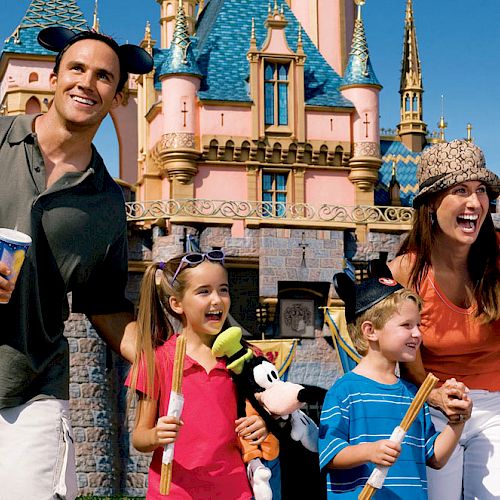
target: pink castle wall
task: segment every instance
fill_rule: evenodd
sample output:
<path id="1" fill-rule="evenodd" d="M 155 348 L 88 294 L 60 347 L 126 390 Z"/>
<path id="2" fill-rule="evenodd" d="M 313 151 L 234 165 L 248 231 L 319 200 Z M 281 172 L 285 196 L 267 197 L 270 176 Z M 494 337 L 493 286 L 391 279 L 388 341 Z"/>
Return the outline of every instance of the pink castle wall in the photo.
<path id="1" fill-rule="evenodd" d="M 344 141 L 350 142 L 351 138 L 350 129 L 351 115 L 348 113 L 330 113 L 311 111 L 306 111 L 306 132 L 307 140 Z"/>
<path id="2" fill-rule="evenodd" d="M 353 142 L 380 142 L 379 117 L 379 90 L 373 87 L 354 87 L 343 90 L 342 93 L 346 98 L 352 101 L 356 108 L 353 118 L 353 123 L 352 127 L 353 133 Z M 367 130 L 365 123 L 365 113 L 367 114 L 369 123 L 368 128 L 368 134 L 366 134 Z"/>
<path id="3" fill-rule="evenodd" d="M 215 168 L 208 166 L 200 166 L 199 171 L 194 181 L 194 194 L 196 198 L 219 200 L 247 200 L 247 178 L 245 170 L 240 167 L 219 167 Z"/>
<path id="4" fill-rule="evenodd" d="M 163 79 L 162 91 L 163 113 L 164 117 L 163 126 L 163 133 L 173 133 L 177 132 L 184 133 L 197 133 L 197 122 L 196 95 L 200 81 L 197 77 L 182 75 L 175 76 L 169 76 Z M 188 111 L 183 113 L 184 108 Z"/>
<path id="5" fill-rule="evenodd" d="M 220 135 L 250 138 L 252 132 L 251 115 L 251 107 L 217 106 L 204 105 L 200 110 L 200 135 Z"/>
<path id="6" fill-rule="evenodd" d="M 355 205 L 355 188 L 348 178 L 348 172 L 336 172 L 314 171 L 308 170 L 305 174 L 305 184 L 306 188 L 305 195 L 305 202 L 311 204 L 317 208 L 323 203 L 327 204 L 351 206 Z"/>
<path id="7" fill-rule="evenodd" d="M 46 90 L 50 90 L 50 85 L 49 78 L 53 68 L 54 62 L 31 61 L 11 58 L 6 68 L 5 73 L 0 84 L 0 100 L 8 89 L 17 87 L 26 88 L 31 88 L 35 91 Z M 38 81 L 29 83 L 29 75 L 35 71 L 38 75 Z"/>

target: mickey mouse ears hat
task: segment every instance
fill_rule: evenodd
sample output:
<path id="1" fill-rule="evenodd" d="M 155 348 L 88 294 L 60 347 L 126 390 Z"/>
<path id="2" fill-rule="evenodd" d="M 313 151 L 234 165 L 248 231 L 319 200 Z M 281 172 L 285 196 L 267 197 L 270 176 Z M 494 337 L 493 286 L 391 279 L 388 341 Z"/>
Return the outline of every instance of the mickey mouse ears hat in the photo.
<path id="1" fill-rule="evenodd" d="M 345 303 L 345 312 L 347 323 L 353 322 L 359 315 L 387 297 L 404 287 L 398 283 L 391 277 L 375 277 L 369 278 L 357 285 L 344 273 L 336 273 L 333 278 L 333 284 L 339 296 Z"/>
<path id="2" fill-rule="evenodd" d="M 98 40 L 104 42 L 114 50 L 119 59 L 122 71 L 135 74 L 144 74 L 150 72 L 153 68 L 154 62 L 150 54 L 145 50 L 137 45 L 129 44 L 120 45 L 114 40 L 107 36 L 92 30 L 84 31 L 73 31 L 67 28 L 55 26 L 46 28 L 41 30 L 38 35 L 38 41 L 41 46 L 51 51 L 60 53 L 57 56 L 60 57 L 68 47 L 81 40 L 90 39 Z"/>

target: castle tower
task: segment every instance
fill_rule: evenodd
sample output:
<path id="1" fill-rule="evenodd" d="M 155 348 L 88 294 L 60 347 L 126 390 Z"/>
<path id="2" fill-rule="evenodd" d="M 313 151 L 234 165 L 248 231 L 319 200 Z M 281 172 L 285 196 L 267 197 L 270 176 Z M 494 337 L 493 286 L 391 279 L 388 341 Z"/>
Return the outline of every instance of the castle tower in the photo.
<path id="1" fill-rule="evenodd" d="M 0 58 L 0 112 L 5 115 L 34 114 L 46 111 L 53 97 L 51 92 L 49 79 L 55 60 L 55 54 L 41 47 L 37 42 L 37 35 L 41 29 L 55 24 L 75 30 L 81 30 L 86 29 L 87 23 L 75 0 L 32 0 L 32 1 L 20 23 L 5 43 Z"/>
<path id="2" fill-rule="evenodd" d="M 404 39 L 402 63 L 400 88 L 401 100 L 400 110 L 401 120 L 398 126 L 398 133 L 403 143 L 413 152 L 421 152 L 425 143 L 425 139 L 427 131 L 427 127 L 423 119 L 423 111 L 422 98 L 423 92 L 421 68 L 418 51 L 416 32 L 414 21 L 412 0 L 407 0 L 405 22 Z"/>
<path id="3" fill-rule="evenodd" d="M 161 35 L 160 44 L 160 48 L 169 48 L 174 35 L 176 20 L 176 13 L 179 4 L 182 4 L 187 23 L 188 32 L 190 35 L 194 34 L 196 19 L 196 6 L 199 2 L 199 0 L 156 0 L 160 5 L 160 31 Z M 203 4 L 199 7 L 202 8 Z"/>
<path id="4" fill-rule="evenodd" d="M 198 113 L 197 93 L 199 89 L 202 75 L 197 65 L 191 44 L 187 19 L 181 2 L 179 2 L 176 17 L 175 29 L 170 47 L 166 52 L 166 57 L 162 65 L 158 70 L 158 75 L 161 82 L 162 90 L 163 116 L 163 135 L 160 141 L 155 146 L 154 155 L 159 166 L 163 177 L 167 177 L 170 182 L 170 189 L 169 198 L 194 198 L 194 191 L 193 178 L 198 171 L 197 162 L 200 154 L 196 148 L 195 136 L 197 131 Z"/>
<path id="5" fill-rule="evenodd" d="M 357 12 L 351 50 L 348 62 L 341 87 L 342 94 L 354 104 L 355 110 L 352 120 L 352 131 L 353 153 L 349 163 L 351 170 L 349 178 L 356 188 L 356 203 L 360 205 L 374 205 L 374 187 L 378 179 L 378 169 L 382 163 L 380 153 L 379 112 L 379 93 L 382 88 L 376 77 L 371 64 L 361 13 L 362 5 L 366 2 L 362 0 L 355 0 L 357 7 Z"/>
<path id="6" fill-rule="evenodd" d="M 355 15 L 354 4 L 352 0 L 286 0 L 288 4 L 310 38 L 330 65 L 339 75 L 343 74 L 348 61 L 349 49 L 354 26 Z"/>

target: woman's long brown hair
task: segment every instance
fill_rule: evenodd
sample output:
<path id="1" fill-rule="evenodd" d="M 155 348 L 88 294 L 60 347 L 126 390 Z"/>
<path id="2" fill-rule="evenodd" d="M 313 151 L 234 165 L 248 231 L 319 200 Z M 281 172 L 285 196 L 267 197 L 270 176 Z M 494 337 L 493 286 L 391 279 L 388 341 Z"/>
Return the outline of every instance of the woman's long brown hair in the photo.
<path id="1" fill-rule="evenodd" d="M 499 303 L 500 291 L 500 274 L 498 266 L 500 258 L 497 237 L 491 214 L 488 213 L 482 225 L 477 239 L 471 246 L 468 258 L 468 269 L 473 285 L 473 297 L 477 307 L 476 316 L 481 318 L 481 322 L 486 323 L 500 319 L 500 307 Z M 408 285 L 419 293 L 420 285 L 425 278 L 431 266 L 431 255 L 436 240 L 435 235 L 438 229 L 437 224 L 432 222 L 430 201 L 429 197 L 414 211 L 414 218 L 412 227 L 402 244 L 397 255 L 412 255 L 412 266 Z"/>

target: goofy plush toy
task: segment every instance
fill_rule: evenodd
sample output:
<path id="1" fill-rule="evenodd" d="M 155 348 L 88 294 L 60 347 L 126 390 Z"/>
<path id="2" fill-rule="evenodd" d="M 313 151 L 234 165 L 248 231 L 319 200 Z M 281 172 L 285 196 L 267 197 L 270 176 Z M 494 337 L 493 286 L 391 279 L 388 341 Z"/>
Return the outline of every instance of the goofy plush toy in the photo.
<path id="1" fill-rule="evenodd" d="M 313 402 L 318 394 L 314 388 L 306 388 L 297 384 L 281 381 L 275 366 L 262 356 L 256 356 L 248 346 L 243 345 L 241 328 L 232 327 L 220 333 L 213 345 L 212 350 L 215 357 L 227 357 L 227 367 L 232 373 L 237 386 L 239 403 L 239 415 L 258 414 L 264 419 L 270 433 L 264 442 L 258 446 L 249 443 L 245 439 L 241 440 L 244 461 L 247 465 L 247 471 L 256 500 L 280 500 L 282 491 L 281 485 L 291 485 L 285 477 L 280 479 L 280 469 L 278 459 L 280 444 L 288 439 L 301 444 L 307 450 L 317 454 L 318 427 L 309 417 L 300 410 L 306 402 Z"/>

